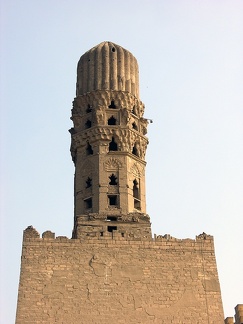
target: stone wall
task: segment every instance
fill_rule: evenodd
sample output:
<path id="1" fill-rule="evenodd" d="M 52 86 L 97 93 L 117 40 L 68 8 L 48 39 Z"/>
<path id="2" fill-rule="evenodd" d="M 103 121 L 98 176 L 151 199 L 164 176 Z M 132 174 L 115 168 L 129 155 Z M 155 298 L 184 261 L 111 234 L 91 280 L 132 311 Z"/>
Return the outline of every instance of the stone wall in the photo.
<path id="1" fill-rule="evenodd" d="M 31 323 L 82 323 L 86 324 L 97 323 L 105 324 L 120 323 L 132 324 L 143 323 L 177 324 L 181 323 L 192 324 L 217 324 L 224 323 L 223 312 L 212 237 L 205 234 L 200 235 L 194 240 L 189 239 L 181 240 L 166 236 L 155 236 L 153 240 L 144 241 L 140 240 L 127 240 L 121 236 L 105 236 L 87 240 L 57 237 L 50 231 L 44 232 L 41 239 L 36 229 L 29 227 L 24 232 L 23 248 L 16 323 L 20 324 Z"/>

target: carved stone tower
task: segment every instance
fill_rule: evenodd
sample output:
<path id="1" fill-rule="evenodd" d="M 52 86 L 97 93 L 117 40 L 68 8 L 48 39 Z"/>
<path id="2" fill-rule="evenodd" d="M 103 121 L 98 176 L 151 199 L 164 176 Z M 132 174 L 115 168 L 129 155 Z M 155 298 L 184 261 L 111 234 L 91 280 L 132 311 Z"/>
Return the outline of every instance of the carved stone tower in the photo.
<path id="1" fill-rule="evenodd" d="M 44 232 L 41 236 L 33 226 L 29 226 L 24 230 L 16 324 L 45 323 L 119 324 L 129 323 L 182 324 L 223 324 L 223 310 L 212 236 L 202 233 L 194 239 L 177 239 L 168 234 L 152 236 L 150 220 L 146 212 L 145 177 L 145 155 L 148 142 L 146 137 L 147 121 L 143 116 L 144 106 L 139 97 L 138 67 L 137 62 L 133 55 L 121 47 L 110 42 L 104 42 L 85 53 L 78 62 L 77 93 L 73 103 L 72 118 L 74 126 L 70 131 L 72 137 L 71 152 L 75 167 L 74 192 L 74 227 L 71 239 L 63 236 L 57 236 L 50 230 Z"/>
<path id="2" fill-rule="evenodd" d="M 75 202 L 73 239 L 85 236 L 104 235 L 108 232 L 117 233 L 128 238 L 151 238 L 151 231 L 149 218 L 146 214 L 145 183 L 145 155 L 148 141 L 146 137 L 148 121 L 143 117 L 144 111 L 144 105 L 139 99 L 139 75 L 137 61 L 131 53 L 120 46 L 110 42 L 103 42 L 82 55 L 78 63 L 77 75 L 76 96 L 73 103 L 72 116 L 74 127 L 69 131 L 72 135 L 71 154 L 75 165 L 74 196 Z"/>

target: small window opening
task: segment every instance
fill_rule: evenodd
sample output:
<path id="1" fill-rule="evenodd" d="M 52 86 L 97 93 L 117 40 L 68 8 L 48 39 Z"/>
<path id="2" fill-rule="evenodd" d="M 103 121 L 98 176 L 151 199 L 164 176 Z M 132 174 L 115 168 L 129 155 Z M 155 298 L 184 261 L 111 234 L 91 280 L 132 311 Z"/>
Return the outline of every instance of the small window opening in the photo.
<path id="1" fill-rule="evenodd" d="M 107 216 L 107 221 L 117 221 L 117 217 L 115 216 Z"/>
<path id="2" fill-rule="evenodd" d="M 134 199 L 134 208 L 137 209 L 141 209 L 140 201 L 136 199 Z"/>
<path id="3" fill-rule="evenodd" d="M 114 139 L 114 137 L 112 137 L 112 140 L 109 144 L 109 151 L 117 151 L 118 149 L 117 144 Z"/>
<path id="4" fill-rule="evenodd" d="M 116 125 L 116 120 L 112 115 L 108 120 L 108 125 Z"/>
<path id="5" fill-rule="evenodd" d="M 103 232 L 100 232 L 100 236 L 103 236 Z"/>
<path id="6" fill-rule="evenodd" d="M 108 232 L 114 232 L 112 231 L 117 230 L 117 226 L 108 226 L 107 228 Z"/>
<path id="7" fill-rule="evenodd" d="M 91 106 L 88 104 L 86 111 L 86 113 L 90 113 L 92 110 Z"/>
<path id="8" fill-rule="evenodd" d="M 113 100 L 112 100 L 110 105 L 107 107 L 114 109 L 116 108 L 116 106 Z"/>
<path id="9" fill-rule="evenodd" d="M 110 180 L 109 185 L 117 185 L 118 183 L 117 182 L 117 178 L 113 173 L 109 178 Z"/>
<path id="10" fill-rule="evenodd" d="M 135 107 L 135 106 L 134 104 L 132 111 L 133 114 L 136 115 L 137 115 Z"/>
<path id="11" fill-rule="evenodd" d="M 90 188 L 92 185 L 92 180 L 89 176 L 86 181 L 86 188 Z"/>
<path id="12" fill-rule="evenodd" d="M 113 46 L 112 51 L 113 52 L 115 52 L 115 48 Z"/>
<path id="13" fill-rule="evenodd" d="M 85 127 L 86 129 L 91 128 L 92 124 L 93 123 L 89 120 L 87 120 L 85 124 Z"/>
<path id="14" fill-rule="evenodd" d="M 87 144 L 86 151 L 87 155 L 92 155 L 93 154 L 93 150 L 90 144 L 88 142 Z"/>
<path id="15" fill-rule="evenodd" d="M 133 185 L 133 191 L 134 203 L 134 207 L 135 209 L 139 209 L 141 208 L 139 193 L 139 184 L 137 180 L 135 179 L 134 178 Z"/>
<path id="16" fill-rule="evenodd" d="M 132 124 L 132 128 L 136 130 L 138 130 L 138 128 L 135 122 L 133 123 Z"/>
<path id="17" fill-rule="evenodd" d="M 133 182 L 133 197 L 139 199 L 139 189 L 137 180 L 135 179 Z"/>
<path id="18" fill-rule="evenodd" d="M 121 236 L 124 237 L 124 233 L 121 233 Z"/>
<path id="19" fill-rule="evenodd" d="M 132 155 L 133 153 L 134 155 L 139 156 L 137 147 L 136 146 L 135 144 L 132 151 Z"/>
<path id="20" fill-rule="evenodd" d="M 109 201 L 109 205 L 112 206 L 117 206 L 118 204 L 118 199 L 117 195 L 109 195 L 108 197 Z"/>
<path id="21" fill-rule="evenodd" d="M 91 209 L 92 207 L 92 198 L 89 198 L 84 200 L 86 210 L 87 209 Z"/>

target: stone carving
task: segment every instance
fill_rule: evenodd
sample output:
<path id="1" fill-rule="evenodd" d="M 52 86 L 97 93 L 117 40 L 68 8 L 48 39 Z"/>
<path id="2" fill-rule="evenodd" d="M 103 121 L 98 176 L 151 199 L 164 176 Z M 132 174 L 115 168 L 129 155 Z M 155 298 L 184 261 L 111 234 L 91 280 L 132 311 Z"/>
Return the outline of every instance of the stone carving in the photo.
<path id="1" fill-rule="evenodd" d="M 81 95 L 76 98 L 73 103 L 72 115 L 82 116 L 87 114 L 87 107 L 89 106 L 92 111 L 97 109 L 98 106 L 101 106 L 107 109 L 113 99 L 118 109 L 126 109 L 131 112 L 134 106 L 135 106 L 136 113 L 138 117 L 142 117 L 144 112 L 144 104 L 140 101 L 134 96 L 127 92 L 120 91 L 106 90 L 97 90 Z"/>
<path id="2" fill-rule="evenodd" d="M 137 178 L 140 178 L 141 176 L 141 174 L 137 163 L 134 163 L 131 168 L 132 169 L 130 169 L 132 174 Z"/>
<path id="3" fill-rule="evenodd" d="M 132 221 L 135 222 L 139 222 L 139 216 L 137 215 L 133 215 L 132 217 Z"/>
<path id="4" fill-rule="evenodd" d="M 127 108 L 123 108 L 119 111 L 121 111 L 121 117 L 122 123 L 123 125 L 127 125 L 129 122 L 131 117 L 129 113 L 128 112 Z"/>
<path id="5" fill-rule="evenodd" d="M 102 106 L 100 105 L 98 105 L 96 109 L 93 112 L 94 123 L 97 125 L 103 125 L 104 123 L 104 110 Z"/>
<path id="6" fill-rule="evenodd" d="M 123 151 L 130 152 L 131 150 L 131 141 L 129 131 L 126 129 L 121 129 L 118 131 L 118 135 L 121 141 L 121 150 Z"/>
<path id="7" fill-rule="evenodd" d="M 147 129 L 148 123 L 149 123 L 147 119 L 141 118 L 140 121 L 141 128 L 143 135 L 146 135 L 147 133 Z"/>
<path id="8" fill-rule="evenodd" d="M 111 158 L 104 163 L 104 167 L 106 171 L 108 171 L 117 170 L 122 168 L 122 164 L 121 161 L 118 160 L 118 159 L 111 157 L 113 158 Z"/>
<path id="9" fill-rule="evenodd" d="M 142 159 L 145 159 L 146 152 L 147 146 L 147 142 L 143 141 L 141 141 L 140 146 L 140 155 Z"/>

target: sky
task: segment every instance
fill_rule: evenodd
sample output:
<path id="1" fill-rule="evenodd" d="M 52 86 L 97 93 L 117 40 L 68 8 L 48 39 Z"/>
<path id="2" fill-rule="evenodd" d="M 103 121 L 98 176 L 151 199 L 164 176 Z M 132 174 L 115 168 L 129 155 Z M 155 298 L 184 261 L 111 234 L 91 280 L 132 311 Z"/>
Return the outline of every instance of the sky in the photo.
<path id="1" fill-rule="evenodd" d="M 147 212 L 151 217 L 153 233 L 160 235 L 168 234 L 177 238 L 193 238 L 203 232 L 213 235 L 225 317 L 234 315 L 234 307 L 243 302 L 243 242 L 242 238 L 243 218 L 243 26 L 243 1 L 237 0 L 88 0 L 41 0 L 0 0 L 1 86 L 1 216 L 0 239 L 1 248 L 0 273 L 0 323 L 11 324 L 15 319 L 23 230 L 31 224 L 41 233 L 47 230 L 70 237 L 73 225 L 73 180 L 74 168 L 69 151 L 72 101 L 75 96 L 76 72 L 77 63 L 81 55 L 94 46 L 104 41 L 111 41 L 132 52 L 138 61 L 140 73 L 140 98 L 145 105 L 145 117 L 153 120 L 148 129 L 149 144 L 146 157 L 147 165 L 146 170 Z"/>

